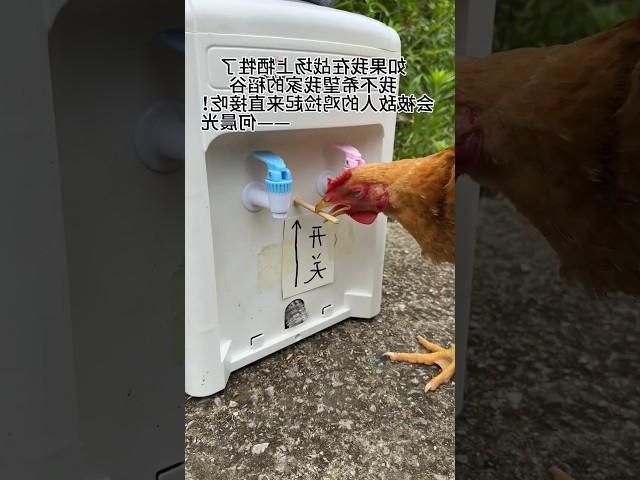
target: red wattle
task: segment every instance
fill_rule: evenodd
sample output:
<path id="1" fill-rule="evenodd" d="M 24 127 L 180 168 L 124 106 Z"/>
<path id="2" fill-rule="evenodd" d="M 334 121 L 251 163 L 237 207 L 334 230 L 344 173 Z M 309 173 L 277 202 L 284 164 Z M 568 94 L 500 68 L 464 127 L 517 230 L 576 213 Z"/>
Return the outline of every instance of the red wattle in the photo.
<path id="1" fill-rule="evenodd" d="M 376 219 L 378 214 L 373 212 L 356 212 L 349 214 L 356 222 L 367 225 L 372 224 Z"/>

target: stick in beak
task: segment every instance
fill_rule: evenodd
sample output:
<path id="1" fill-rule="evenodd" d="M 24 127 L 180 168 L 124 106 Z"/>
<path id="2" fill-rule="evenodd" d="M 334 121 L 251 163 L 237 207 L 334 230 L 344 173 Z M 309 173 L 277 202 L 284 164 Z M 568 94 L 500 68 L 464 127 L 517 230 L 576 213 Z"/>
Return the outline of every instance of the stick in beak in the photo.
<path id="1" fill-rule="evenodd" d="M 314 206 L 300 199 L 294 199 L 294 204 L 298 206 L 306 209 L 320 216 L 326 220 L 324 221 L 329 221 L 332 223 L 336 224 L 340 223 L 340 220 L 329 214 L 325 212 L 319 211 L 317 209 L 317 205 L 314 209 Z"/>
<path id="2" fill-rule="evenodd" d="M 323 209 L 328 207 L 332 205 L 329 201 L 328 203 L 323 197 L 315 206 L 315 212 L 317 213 L 321 211 Z"/>
<path id="3" fill-rule="evenodd" d="M 335 205 L 328 213 L 333 216 L 337 217 L 346 213 L 350 210 L 350 206 L 340 205 Z"/>

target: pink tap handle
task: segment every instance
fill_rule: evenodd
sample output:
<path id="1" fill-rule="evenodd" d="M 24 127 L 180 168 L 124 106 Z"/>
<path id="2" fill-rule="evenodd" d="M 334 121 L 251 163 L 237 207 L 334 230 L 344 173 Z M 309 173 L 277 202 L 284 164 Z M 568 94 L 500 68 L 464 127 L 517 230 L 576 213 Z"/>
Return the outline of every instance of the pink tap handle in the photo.
<path id="1" fill-rule="evenodd" d="M 365 161 L 362 156 L 359 150 L 352 145 L 344 144 L 333 144 L 333 146 L 339 149 L 345 153 L 345 168 L 351 169 L 365 164 Z"/>

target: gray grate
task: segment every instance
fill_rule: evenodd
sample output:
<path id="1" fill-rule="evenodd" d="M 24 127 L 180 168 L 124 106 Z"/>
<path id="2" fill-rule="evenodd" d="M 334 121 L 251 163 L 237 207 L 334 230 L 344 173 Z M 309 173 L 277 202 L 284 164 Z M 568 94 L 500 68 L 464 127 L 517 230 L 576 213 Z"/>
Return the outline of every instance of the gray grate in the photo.
<path id="1" fill-rule="evenodd" d="M 285 329 L 287 329 L 298 325 L 304 322 L 308 317 L 308 313 L 305 307 L 304 301 L 300 299 L 295 299 L 286 307 L 285 312 Z"/>

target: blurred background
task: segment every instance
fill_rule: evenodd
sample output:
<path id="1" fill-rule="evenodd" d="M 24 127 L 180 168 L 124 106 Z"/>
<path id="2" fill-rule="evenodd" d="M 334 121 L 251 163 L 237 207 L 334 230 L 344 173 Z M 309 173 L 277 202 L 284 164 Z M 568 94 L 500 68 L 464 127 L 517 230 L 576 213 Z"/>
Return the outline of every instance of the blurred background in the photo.
<path id="1" fill-rule="evenodd" d="M 394 155 L 396 159 L 424 156 L 447 147 L 454 142 L 454 106 L 455 84 L 454 51 L 455 45 L 454 24 L 451 20 L 455 14 L 455 0 L 430 1 L 426 0 L 339 0 L 334 7 L 375 18 L 397 30 L 402 42 L 402 54 L 408 60 L 407 75 L 401 78 L 400 86 L 402 93 L 419 95 L 426 93 L 436 100 L 436 106 L 432 114 L 398 115 Z M 640 0 L 625 0 L 614 2 L 603 0 L 582 0 L 571 2 L 560 0 L 515 0 L 497 2 L 493 50 L 500 51 L 523 47 L 538 46 L 570 42 L 574 40 L 608 28 L 640 12 Z M 541 18 L 545 21 L 535 21 Z"/>
<path id="2" fill-rule="evenodd" d="M 401 77 L 400 91 L 405 94 L 413 94 L 417 97 L 425 93 L 435 100 L 434 113 L 398 114 L 394 151 L 394 159 L 422 157 L 443 149 L 454 143 L 454 105 L 455 83 L 454 52 L 455 45 L 454 24 L 455 7 L 453 0 L 430 1 L 420 0 L 341 0 L 334 4 L 336 8 L 364 15 L 384 23 L 398 32 L 402 43 L 402 54 L 407 61 L 407 76 Z"/>
<path id="3" fill-rule="evenodd" d="M 595 298 L 578 285 L 568 285 L 559 275 L 559 259 L 546 240 L 513 206 L 506 198 L 483 187 L 478 216 L 471 311 L 469 329 L 464 409 L 456 419 L 456 478 L 479 480 L 549 480 L 548 468 L 555 465 L 579 480 L 640 479 L 640 472 L 635 453 L 640 446 L 640 393 L 638 378 L 640 370 L 640 306 L 639 299 L 615 292 L 603 298 Z M 570 43 L 608 29 L 640 14 L 640 1 L 562 0 L 497 0 L 493 44 L 494 51 Z"/>
<path id="4" fill-rule="evenodd" d="M 509 2 L 497 1 L 494 26 L 493 47 L 494 52 L 506 51 L 518 48 L 538 47 L 569 43 L 597 32 L 607 30 L 615 25 L 640 13 L 640 0 L 625 0 L 613 2 L 605 0 L 583 0 L 571 2 L 560 0 L 514 0 Z M 497 194 L 485 186 L 481 186 L 481 196 L 493 196 Z"/>
<path id="5" fill-rule="evenodd" d="M 613 2 L 609 0 L 581 0 L 569 2 L 562 0 L 510 0 L 512 1 L 497 1 L 493 47 L 494 51 L 510 50 L 516 48 L 542 46 L 571 42 L 578 38 L 589 36 L 595 32 L 605 30 L 624 20 L 640 13 L 640 0 L 621 0 Z"/>

